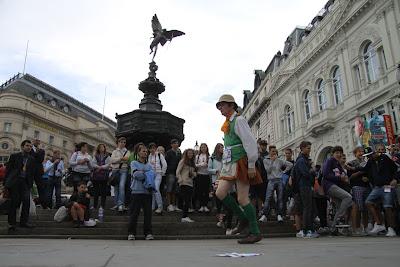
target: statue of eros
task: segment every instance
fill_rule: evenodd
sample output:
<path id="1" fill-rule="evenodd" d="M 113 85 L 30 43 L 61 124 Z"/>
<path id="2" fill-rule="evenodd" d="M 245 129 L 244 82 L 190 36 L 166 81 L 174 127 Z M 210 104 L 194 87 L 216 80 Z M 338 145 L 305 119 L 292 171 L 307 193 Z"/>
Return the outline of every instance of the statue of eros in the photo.
<path id="1" fill-rule="evenodd" d="M 173 38 L 176 37 L 186 34 L 184 32 L 177 30 L 171 30 L 167 31 L 166 29 L 163 29 L 158 19 L 156 14 L 155 14 L 152 19 L 153 40 L 152 41 L 150 45 L 151 52 L 149 53 L 151 54 L 153 53 L 152 61 L 153 61 L 157 51 L 158 44 L 164 45 L 167 41 L 172 41 Z"/>

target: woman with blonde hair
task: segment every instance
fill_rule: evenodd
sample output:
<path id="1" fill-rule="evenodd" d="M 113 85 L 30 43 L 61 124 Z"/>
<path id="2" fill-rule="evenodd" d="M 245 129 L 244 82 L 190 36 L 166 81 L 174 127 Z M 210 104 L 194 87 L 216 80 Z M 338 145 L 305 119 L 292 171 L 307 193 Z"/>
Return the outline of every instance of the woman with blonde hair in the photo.
<path id="1" fill-rule="evenodd" d="M 188 217 L 188 212 L 193 192 L 193 180 L 196 175 L 196 169 L 194 157 L 194 149 L 186 149 L 183 154 L 183 156 L 178 165 L 176 172 L 176 176 L 178 180 L 177 182 L 179 186 L 180 196 L 183 202 L 183 212 L 181 222 L 190 223 L 194 221 Z"/>

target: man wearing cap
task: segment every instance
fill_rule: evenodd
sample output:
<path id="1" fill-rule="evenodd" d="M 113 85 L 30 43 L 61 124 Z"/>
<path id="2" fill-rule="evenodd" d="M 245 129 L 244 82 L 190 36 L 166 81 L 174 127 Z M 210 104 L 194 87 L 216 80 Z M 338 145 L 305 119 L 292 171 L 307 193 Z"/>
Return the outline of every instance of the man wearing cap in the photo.
<path id="1" fill-rule="evenodd" d="M 252 244 L 261 240 L 262 238 L 256 219 L 256 212 L 254 206 L 251 204 L 248 196 L 250 184 L 258 184 L 262 183 L 262 178 L 256 170 L 255 165 L 258 158 L 257 144 L 248 124 L 244 118 L 237 113 L 238 106 L 235 102 L 233 96 L 225 94 L 221 96 L 219 100 L 216 104 L 217 108 L 226 119 L 221 129 L 224 133 L 224 147 L 223 164 L 219 179 L 216 195 L 226 207 L 232 210 L 239 218 L 239 223 L 237 227 L 232 230 L 232 234 L 241 233 L 245 228 L 249 227 L 249 235 L 237 241 L 241 244 Z M 236 202 L 228 193 L 235 183 L 236 184 L 239 206 Z"/>
<path id="2" fill-rule="evenodd" d="M 391 237 L 396 236 L 396 232 L 394 231 L 395 225 L 395 221 L 393 209 L 394 199 L 394 190 L 397 185 L 397 181 L 395 176 L 397 168 L 395 164 L 385 153 L 385 146 L 381 144 L 376 145 L 374 152 L 371 148 L 367 148 L 364 156 L 370 156 L 370 157 L 366 165 L 355 168 L 355 171 L 362 171 L 366 173 L 373 188 L 371 192 L 365 201 L 366 205 L 371 213 L 375 222 L 374 228 L 368 234 L 375 235 L 386 230 L 385 226 L 383 224 L 378 207 L 378 203 L 382 203 L 388 223 L 388 227 L 386 236 Z"/>

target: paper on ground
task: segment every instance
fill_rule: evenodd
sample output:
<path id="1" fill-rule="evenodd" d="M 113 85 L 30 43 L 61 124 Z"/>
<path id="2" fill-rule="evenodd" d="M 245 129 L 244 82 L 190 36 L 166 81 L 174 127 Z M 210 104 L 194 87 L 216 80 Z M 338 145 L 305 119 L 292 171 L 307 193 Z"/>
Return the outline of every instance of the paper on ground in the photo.
<path id="1" fill-rule="evenodd" d="M 235 258 L 244 257 L 249 257 L 263 255 L 260 253 L 238 253 L 234 252 L 232 253 L 228 253 L 216 254 L 217 257 L 231 257 Z"/>

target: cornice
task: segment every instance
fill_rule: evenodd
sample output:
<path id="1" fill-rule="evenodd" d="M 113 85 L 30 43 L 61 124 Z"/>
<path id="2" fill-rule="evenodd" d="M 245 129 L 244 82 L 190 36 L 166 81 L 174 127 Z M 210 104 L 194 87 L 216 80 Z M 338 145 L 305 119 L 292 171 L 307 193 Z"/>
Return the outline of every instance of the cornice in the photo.
<path id="1" fill-rule="evenodd" d="M 372 4 L 372 0 L 368 0 L 345 21 L 338 26 L 334 32 L 328 37 L 327 37 L 325 41 L 321 43 L 315 48 L 313 53 L 309 54 L 308 58 L 305 59 L 294 71 L 286 80 L 277 87 L 274 91 L 279 91 L 289 83 L 295 76 L 303 72 L 305 68 L 309 65 L 325 50 L 330 47 L 330 45 L 334 42 L 336 37 L 341 34 L 344 30 Z M 349 3 L 353 1 L 350 0 Z"/>

